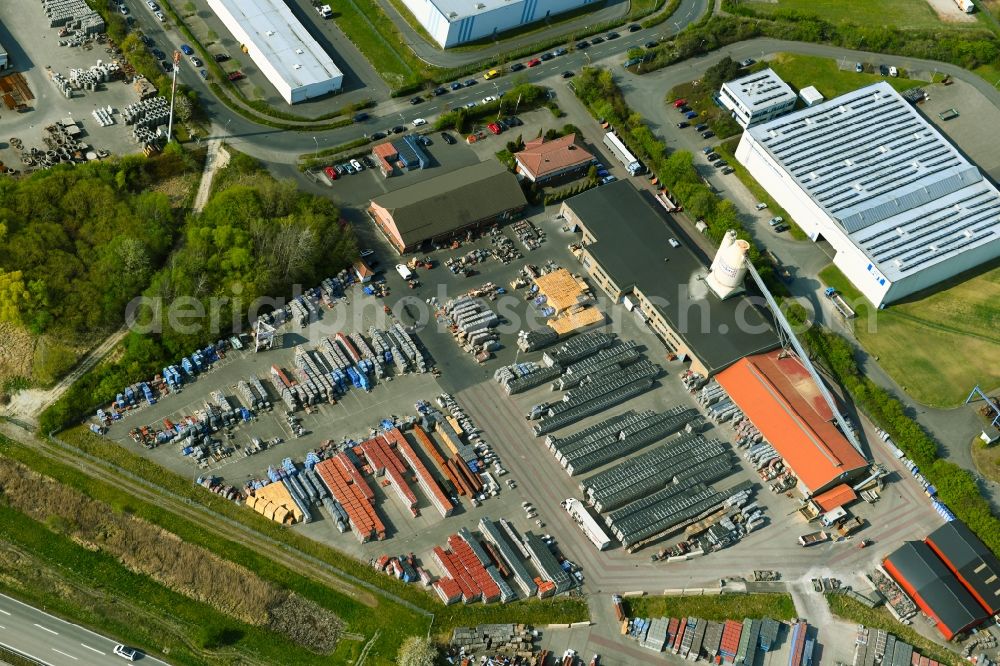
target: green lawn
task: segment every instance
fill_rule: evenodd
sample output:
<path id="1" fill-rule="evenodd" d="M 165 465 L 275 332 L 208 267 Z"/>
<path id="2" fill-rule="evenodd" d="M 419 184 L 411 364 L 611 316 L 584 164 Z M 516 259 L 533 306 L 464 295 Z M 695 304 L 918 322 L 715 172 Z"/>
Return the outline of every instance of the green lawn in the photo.
<path id="1" fill-rule="evenodd" d="M 813 85 L 828 99 L 885 79 L 895 90 L 902 91 L 920 85 L 925 82 L 899 77 L 884 77 L 878 74 L 855 72 L 855 61 L 848 61 L 845 69 L 840 69 L 842 62 L 834 59 L 785 53 L 780 53 L 767 63 L 780 77 L 797 91 L 809 86 Z"/>
<path id="2" fill-rule="evenodd" d="M 774 14 L 783 11 L 794 11 L 813 16 L 834 23 L 849 23 L 869 27 L 882 26 L 915 29 L 936 29 L 944 26 L 953 27 L 981 27 L 979 20 L 968 22 L 942 22 L 926 0 L 779 0 L 775 2 L 749 2 L 754 11 L 763 14 Z"/>
<path id="3" fill-rule="evenodd" d="M 729 594 L 709 596 L 649 596 L 624 599 L 625 611 L 629 617 L 697 617 L 712 621 L 723 621 L 727 619 L 737 619 L 770 617 L 777 620 L 791 620 L 799 615 L 789 594 Z"/>
<path id="4" fill-rule="evenodd" d="M 832 265 L 820 272 L 822 283 L 840 290 L 856 309 L 858 316 L 854 321 L 854 332 L 860 344 L 878 359 L 880 364 L 906 392 L 921 403 L 937 407 L 950 407 L 960 405 L 976 383 L 988 391 L 1000 386 L 1000 363 L 996 363 L 1000 340 L 1000 274 L 1000 265 L 950 281 L 927 295 L 891 305 L 869 317 L 871 306 L 836 267 Z"/>
<path id="5" fill-rule="evenodd" d="M 893 618 L 889 611 L 884 608 L 871 609 L 846 595 L 828 594 L 826 597 L 832 612 L 842 618 L 872 628 L 881 629 L 893 634 L 916 648 L 919 653 L 943 664 L 959 666 L 965 663 L 958 655 L 925 638 L 910 627 L 902 624 Z"/>

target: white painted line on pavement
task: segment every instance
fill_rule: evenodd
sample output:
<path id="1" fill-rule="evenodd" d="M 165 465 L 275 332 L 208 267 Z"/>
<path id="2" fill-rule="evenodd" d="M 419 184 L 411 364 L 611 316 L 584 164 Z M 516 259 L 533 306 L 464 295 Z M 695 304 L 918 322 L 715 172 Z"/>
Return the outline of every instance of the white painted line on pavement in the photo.
<path id="1" fill-rule="evenodd" d="M 0 613 L 5 614 L 3 615 L 11 616 L 11 613 L 7 611 L 0 609 Z"/>
<path id="2" fill-rule="evenodd" d="M 70 658 L 74 660 L 78 660 L 78 658 L 72 655 L 55 648 L 52 648 L 53 651 L 66 657 Z"/>
<path id="3" fill-rule="evenodd" d="M 98 654 L 102 655 L 106 655 L 106 653 L 90 646 L 86 644 L 81 643 L 81 646 Z"/>
<path id="4" fill-rule="evenodd" d="M 4 626 L 0 625 L 0 630 L 4 630 L 7 628 Z"/>
<path id="5" fill-rule="evenodd" d="M 55 631 L 36 623 L 33 625 L 41 629 L 54 635 L 58 635 L 58 632 Z"/>
<path id="6" fill-rule="evenodd" d="M 1 642 L 0 641 L 0 646 L 8 649 L 16 654 L 19 654 L 43 664 L 49 664 L 50 662 L 46 661 L 28 653 L 22 650 L 20 650 L 11 645 Z"/>

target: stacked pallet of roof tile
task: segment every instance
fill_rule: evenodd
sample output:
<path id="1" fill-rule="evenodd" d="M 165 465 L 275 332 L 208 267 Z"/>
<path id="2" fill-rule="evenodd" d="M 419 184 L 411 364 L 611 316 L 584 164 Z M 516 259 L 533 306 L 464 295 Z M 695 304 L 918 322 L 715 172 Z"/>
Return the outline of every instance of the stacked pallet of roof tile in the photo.
<path id="1" fill-rule="evenodd" d="M 669 622 L 667 618 L 663 617 L 651 619 L 649 627 L 645 637 L 639 644 L 643 647 L 658 652 L 662 651 L 667 639 L 667 633 Z M 676 623 L 676 619 L 671 621 Z"/>
<path id="2" fill-rule="evenodd" d="M 806 622 L 801 621 L 793 624 L 790 641 L 789 666 L 800 666 L 803 659 L 803 654 L 808 632 L 808 626 Z M 886 635 L 885 649 L 888 649 L 889 639 L 892 638 L 894 643 L 894 637 L 891 635 Z"/>
<path id="3" fill-rule="evenodd" d="M 756 649 L 756 642 L 759 638 L 759 620 L 758 622 L 756 635 L 753 630 L 753 620 L 746 618 L 743 621 L 740 640 L 733 661 L 736 666 L 744 666 L 747 660 L 750 647 L 750 640 L 754 639 L 754 649 Z M 754 655 L 750 655 L 751 661 Z"/>
<path id="4" fill-rule="evenodd" d="M 521 537 L 517 532 L 512 523 L 507 519 L 501 518 L 498 522 L 501 528 L 514 546 L 524 559 L 528 559 L 530 554 Z"/>
<path id="5" fill-rule="evenodd" d="M 678 654 L 680 647 L 687 629 L 687 618 L 679 618 L 674 637 L 669 643 L 668 647 L 673 654 Z"/>
<path id="6" fill-rule="evenodd" d="M 718 492 L 699 483 L 693 484 L 688 481 L 682 481 L 608 514 L 605 519 L 614 534 L 630 552 L 655 537 L 680 528 L 696 520 L 704 514 L 721 505 L 723 498 Z"/>
<path id="7" fill-rule="evenodd" d="M 298 408 L 299 398 L 297 391 L 295 391 L 295 384 L 277 365 L 272 365 L 271 368 L 272 377 L 275 385 L 278 389 L 281 397 L 289 411 L 294 411 Z"/>
<path id="8" fill-rule="evenodd" d="M 318 396 L 322 400 L 332 399 L 336 393 L 336 389 L 323 362 L 310 352 L 298 347 L 296 351 L 294 360 L 300 379 L 310 387 Z"/>
<path id="9" fill-rule="evenodd" d="M 461 601 L 463 596 L 462 590 L 457 581 L 448 577 L 437 579 L 432 586 L 442 601 L 447 605 Z"/>
<path id="10" fill-rule="evenodd" d="M 381 435 L 361 443 L 360 448 L 376 476 L 386 476 L 389 480 L 389 484 L 405 507 L 415 516 L 419 515 L 416 497 L 406 482 L 404 475 L 406 468 Z"/>
<path id="11" fill-rule="evenodd" d="M 459 477 L 441 454 L 438 448 L 431 440 L 423 429 L 419 425 L 415 425 L 412 431 L 419 446 L 433 459 L 439 470 L 451 483 L 455 490 L 460 495 L 465 496 L 468 494 L 464 484 L 461 481 Z"/>
<path id="12" fill-rule="evenodd" d="M 548 545 L 537 535 L 529 531 L 524 534 L 524 544 L 534 568 L 547 580 L 554 584 L 556 593 L 560 593 L 570 588 L 573 582 L 572 578 L 559 564 Z M 539 584 L 539 595 L 542 596 L 542 586 Z"/>
<path id="13" fill-rule="evenodd" d="M 638 360 L 640 356 L 637 344 L 633 341 L 623 342 L 601 349 L 593 355 L 576 362 L 565 368 L 563 375 L 554 385 L 558 390 L 565 390 L 578 385 L 586 379 L 609 368 L 618 367 L 623 367 Z"/>
<path id="14" fill-rule="evenodd" d="M 513 395 L 541 385 L 548 381 L 559 377 L 562 372 L 562 367 L 557 364 L 550 366 L 540 365 L 533 362 L 513 364 L 499 368 L 494 374 L 494 378 L 505 390 L 508 395 Z"/>
<path id="15" fill-rule="evenodd" d="M 690 616 L 687 621 L 687 625 L 684 636 L 679 649 L 678 654 L 683 658 L 692 660 L 696 659 L 701 647 L 701 643 L 703 639 L 705 630 L 705 621 Z"/>
<path id="16" fill-rule="evenodd" d="M 385 438 L 396 447 L 397 452 L 413 471 L 416 476 L 418 484 L 427 498 L 443 517 L 450 516 L 454 508 L 450 500 L 441 488 L 437 481 L 431 474 L 401 431 L 396 427 L 385 433 Z"/>
<path id="17" fill-rule="evenodd" d="M 526 597 L 533 597 L 537 592 L 537 587 L 522 561 L 523 557 L 518 556 L 523 554 L 517 550 L 508 543 L 507 537 L 513 540 L 515 538 L 508 533 L 506 537 L 501 529 L 486 516 L 479 521 L 479 530 L 488 543 L 491 543 L 506 566 L 515 583 Z"/>
<path id="18" fill-rule="evenodd" d="M 715 659 L 720 653 L 720 646 L 722 634 L 724 630 L 724 624 L 717 622 L 707 622 L 706 629 L 703 640 L 702 649 L 709 658 L 709 661 L 715 661 Z"/>
<path id="19" fill-rule="evenodd" d="M 555 343 L 558 339 L 559 335 L 554 329 L 549 326 L 540 326 L 542 327 L 519 331 L 517 337 L 517 346 L 523 351 L 527 352 L 534 351 Z"/>
<path id="20" fill-rule="evenodd" d="M 340 452 L 333 458 L 319 462 L 315 467 L 316 473 L 326 486 L 332 497 L 337 501 L 347 514 L 351 527 L 360 541 L 365 542 L 374 537 L 380 540 L 385 539 L 385 527 L 377 515 L 373 506 L 374 494 L 357 469 L 344 452 Z"/>
<path id="21" fill-rule="evenodd" d="M 677 635 L 679 620 L 676 618 L 668 618 L 666 634 L 665 638 L 666 644 L 662 647 L 669 649 L 670 646 L 674 641 Z"/>
<path id="22" fill-rule="evenodd" d="M 442 439 L 450 451 L 466 463 L 472 462 L 477 460 L 478 456 L 474 448 L 463 441 L 452 425 L 439 413 L 435 413 L 435 430 Z"/>
<path id="23" fill-rule="evenodd" d="M 770 618 L 765 618 L 762 620 L 759 637 L 759 642 L 761 651 L 768 652 L 776 645 L 780 626 L 779 622 Z"/>
<path id="24" fill-rule="evenodd" d="M 481 578 L 473 576 L 465 565 L 465 561 L 458 553 L 447 551 L 436 545 L 432 552 L 432 556 L 437 565 L 446 573 L 444 577 L 453 580 L 460 587 L 462 600 L 466 603 L 471 603 L 484 597 L 484 591 L 480 586 Z M 453 541 L 459 543 L 458 547 L 464 551 L 468 550 L 468 545 L 454 534 L 448 540 L 449 546 L 455 548 Z M 481 575 L 489 580 L 490 590 L 495 598 L 499 598 L 499 588 L 495 588 L 495 584 L 483 570 Z M 467 553 L 469 558 L 476 559 L 473 555 Z"/>
<path id="25" fill-rule="evenodd" d="M 369 336 L 373 341 L 373 345 L 377 342 L 391 357 L 397 371 L 401 373 L 406 372 L 409 367 L 409 357 L 401 350 L 399 341 L 394 336 L 387 332 L 373 327 L 369 328 Z"/>
<path id="26" fill-rule="evenodd" d="M 463 528 L 462 534 L 451 535 L 448 540 L 449 545 L 456 556 L 482 592 L 483 601 L 487 603 L 499 600 L 501 595 L 500 588 L 486 570 L 487 565 L 492 566 L 488 557 L 468 531 Z"/>
<path id="27" fill-rule="evenodd" d="M 727 620 L 724 626 L 720 643 L 719 653 L 725 661 L 732 663 L 736 655 L 738 649 L 743 627 L 742 623 L 732 620 Z"/>
<path id="28" fill-rule="evenodd" d="M 614 510 L 651 493 L 659 490 L 679 479 L 688 478 L 707 468 L 716 469 L 720 463 L 719 478 L 729 473 L 731 456 L 727 448 L 717 440 L 707 440 L 700 435 L 685 434 L 672 439 L 644 453 L 624 461 L 602 472 L 589 477 L 580 483 L 581 489 L 598 512 Z"/>
<path id="29" fill-rule="evenodd" d="M 388 332 L 396 340 L 398 347 L 405 355 L 417 372 L 423 373 L 427 372 L 426 363 L 422 353 L 416 345 L 412 337 L 398 321 Z"/>
<path id="30" fill-rule="evenodd" d="M 559 449 L 556 455 L 557 459 L 571 476 L 595 469 L 613 461 L 624 457 L 650 444 L 680 431 L 697 420 L 698 414 L 696 410 L 676 407 L 666 412 L 638 415 L 621 424 L 620 428 L 614 434 L 594 435 Z"/>

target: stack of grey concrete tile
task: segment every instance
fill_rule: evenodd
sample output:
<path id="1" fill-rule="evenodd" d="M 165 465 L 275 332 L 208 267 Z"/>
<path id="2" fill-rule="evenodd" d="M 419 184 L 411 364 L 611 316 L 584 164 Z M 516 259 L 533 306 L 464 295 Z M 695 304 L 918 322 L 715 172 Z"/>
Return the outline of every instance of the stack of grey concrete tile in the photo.
<path id="1" fill-rule="evenodd" d="M 531 362 L 513 364 L 499 368 L 494 374 L 494 378 L 505 390 L 508 395 L 519 393 L 541 385 L 548 381 L 559 377 L 562 372 L 562 367 L 557 364 L 549 366 L 541 365 Z"/>
<path id="2" fill-rule="evenodd" d="M 517 345 L 521 351 L 528 352 L 544 348 L 554 343 L 558 340 L 559 336 L 555 330 L 548 326 L 543 326 L 536 329 L 524 330 L 519 331 L 517 338 Z"/>
<path id="3" fill-rule="evenodd" d="M 530 653 L 533 638 L 527 626 L 522 624 L 484 624 L 473 627 L 458 627 L 453 630 L 451 644 L 459 648 L 464 648 L 467 653 L 481 652 L 488 649 L 492 652 L 510 654 Z"/>
<path id="4" fill-rule="evenodd" d="M 669 623 L 668 619 L 664 617 L 660 617 L 651 619 L 645 638 L 640 641 L 640 645 L 644 648 L 658 652 L 662 651 L 666 642 Z"/>
<path id="5" fill-rule="evenodd" d="M 574 387 L 588 380 L 596 374 L 610 368 L 620 368 L 636 361 L 641 357 L 637 345 L 633 340 L 603 348 L 593 355 L 583 359 L 567 367 L 560 378 L 554 383 L 554 388 L 560 390 L 566 390 Z"/>
<path id="6" fill-rule="evenodd" d="M 534 582 L 532 577 L 524 565 L 518 551 L 508 543 L 508 536 L 492 521 L 487 516 L 479 521 L 479 530 L 483 537 L 492 544 L 505 562 L 514 582 L 525 596 L 529 598 L 534 596 L 537 592 L 537 586 Z"/>
<path id="7" fill-rule="evenodd" d="M 692 483 L 688 480 L 683 480 L 607 514 L 605 521 L 625 547 L 630 550 L 660 535 L 679 529 L 716 509 L 722 504 L 723 498 L 717 491 L 700 483 Z"/>
<path id="8" fill-rule="evenodd" d="M 615 335 L 610 333 L 594 332 L 579 334 L 555 348 L 546 352 L 543 357 L 546 364 L 557 364 L 568 365 L 596 353 L 600 350 L 611 345 L 615 339 Z"/>
<path id="9" fill-rule="evenodd" d="M 423 373 L 427 372 L 427 366 L 423 354 L 417 346 L 412 336 L 398 321 L 388 332 L 395 340 L 399 349 L 404 353 L 407 359 L 416 372 Z"/>
<path id="10" fill-rule="evenodd" d="M 106 27 L 103 18 L 83 0 L 40 0 L 43 10 L 50 23 L 50 27 L 60 27 L 64 26 L 88 34 L 95 34 L 105 32 Z"/>

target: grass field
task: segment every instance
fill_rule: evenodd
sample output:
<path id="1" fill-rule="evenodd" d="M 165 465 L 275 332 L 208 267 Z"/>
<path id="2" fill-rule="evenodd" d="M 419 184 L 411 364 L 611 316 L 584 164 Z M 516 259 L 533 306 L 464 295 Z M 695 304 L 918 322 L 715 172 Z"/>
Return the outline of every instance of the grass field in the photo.
<path id="1" fill-rule="evenodd" d="M 688 617 L 692 616 L 712 621 L 722 621 L 728 619 L 758 618 L 769 617 L 778 620 L 789 620 L 798 616 L 790 594 L 726 594 L 711 596 L 649 596 L 624 599 L 626 614 L 630 617 Z"/>
<path id="2" fill-rule="evenodd" d="M 958 655 L 947 650 L 925 638 L 909 627 L 902 624 L 894 619 L 887 609 L 882 608 L 870 609 L 845 595 L 829 594 L 826 597 L 831 610 L 834 614 L 852 622 L 863 624 L 871 628 L 881 629 L 893 634 L 916 648 L 919 653 L 943 664 L 959 666 L 965 663 Z"/>
<path id="3" fill-rule="evenodd" d="M 859 343 L 879 360 L 880 364 L 906 392 L 921 403 L 936 407 L 949 407 L 961 404 L 976 383 L 988 391 L 1000 385 L 1000 309 L 995 304 L 1000 301 L 1000 264 L 961 279 L 953 279 L 928 295 L 894 304 L 870 317 L 874 325 L 868 326 L 870 305 L 836 267 L 831 265 L 819 273 L 822 281 L 842 292 L 858 309 L 854 331 Z"/>
<path id="4" fill-rule="evenodd" d="M 885 77 L 865 72 L 859 73 L 854 71 L 855 61 L 847 61 L 845 70 L 840 69 L 842 62 L 834 59 L 785 53 L 780 53 L 767 63 L 780 77 L 797 91 L 809 86 L 813 85 L 828 99 L 857 89 L 864 86 L 884 80 L 897 90 L 902 91 L 919 85 L 924 82 L 900 77 Z"/>
<path id="5" fill-rule="evenodd" d="M 870 27 L 882 26 L 915 29 L 934 29 L 944 27 L 980 27 L 980 21 L 966 22 L 942 22 L 926 0 L 779 0 L 775 3 L 767 2 L 753 2 L 749 3 L 755 12 L 762 14 L 773 14 L 782 11 L 793 10 L 800 13 L 814 16 L 832 23 L 849 23 Z"/>
<path id="6" fill-rule="evenodd" d="M 972 440 L 971 446 L 972 456 L 975 464 L 981 474 L 986 477 L 995 482 L 1000 482 L 1000 445 L 987 446 L 978 436 Z"/>

